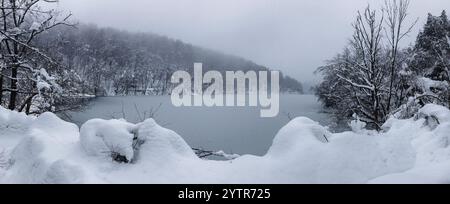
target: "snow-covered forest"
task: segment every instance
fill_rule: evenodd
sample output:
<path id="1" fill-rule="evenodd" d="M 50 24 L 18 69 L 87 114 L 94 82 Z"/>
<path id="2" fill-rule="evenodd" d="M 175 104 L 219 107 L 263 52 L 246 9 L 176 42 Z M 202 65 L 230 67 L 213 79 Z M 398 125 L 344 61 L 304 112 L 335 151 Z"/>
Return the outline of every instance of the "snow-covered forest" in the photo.
<path id="1" fill-rule="evenodd" d="M 94 25 L 77 24 L 75 28 L 71 27 L 60 27 L 50 32 L 45 33 L 36 40 L 36 44 L 52 56 L 60 60 L 63 65 L 72 70 L 81 78 L 80 89 L 83 93 L 99 96 L 128 95 L 168 95 L 173 87 L 169 80 L 174 72 L 181 69 L 193 73 L 194 62 L 202 62 L 205 71 L 219 69 L 223 72 L 239 70 L 246 71 L 251 70 L 260 71 L 268 69 L 245 59 L 190 45 L 167 37 L 149 33 L 133 33 L 110 28 L 100 28 Z M 301 83 L 288 76 L 283 76 L 280 83 L 282 91 L 299 93 L 303 92 Z"/>
<path id="2" fill-rule="evenodd" d="M 244 70 L 269 70 L 264 67 L 247 60 L 194 46 L 166 37 L 148 33 L 131 33 L 110 28 L 100 28 L 94 25 L 86 25 L 74 20 L 72 15 L 52 9 L 46 9 L 40 5 L 44 3 L 51 4 L 57 1 L 35 0 L 26 0 L 8 1 L 4 0 L 1 7 L 0 38 L 1 61 L 0 90 L 0 104 L 8 109 L 31 114 L 38 114 L 46 111 L 59 112 L 79 107 L 85 98 L 96 96 L 129 95 L 165 95 L 169 94 L 174 85 L 170 83 L 170 78 L 173 72 L 179 70 L 193 71 L 193 63 L 203 61 L 205 70 L 212 69 L 221 69 L 225 71 Z M 280 82 L 282 91 L 299 93 L 303 92 L 301 83 L 288 76 L 282 76 Z"/>
<path id="3" fill-rule="evenodd" d="M 176 84 L 171 83 L 172 74 L 180 69 L 192 74 L 195 62 L 202 62 L 204 70 L 233 71 L 266 71 L 272 69 L 242 58 L 203 48 L 157 34 L 132 32 L 77 22 L 74 15 L 53 9 L 41 4 L 55 4 L 55 0 L 0 0 L 0 183 L 78 184 L 95 183 L 270 183 L 373 183 L 450 183 L 450 22 L 445 10 L 438 14 L 429 14 L 424 25 L 409 11 L 412 0 L 387 0 L 380 8 L 369 6 L 356 13 L 352 26 L 353 33 L 343 51 L 317 69 L 316 74 L 324 77 L 314 88 L 315 95 L 330 118 L 346 125 L 347 131 L 340 132 L 304 116 L 283 112 L 289 120 L 274 136 L 270 147 L 264 155 L 242 155 L 220 150 L 209 151 L 189 144 L 184 136 L 159 123 L 153 108 L 143 114 L 134 103 L 139 122 L 129 120 L 122 100 L 121 118 L 112 117 L 108 119 L 92 118 L 79 124 L 61 119 L 59 113 L 86 107 L 88 101 L 103 97 L 169 95 Z M 289 76 L 283 74 L 280 79 L 281 92 L 303 94 L 302 83 Z M 242 126 L 248 125 L 249 117 L 240 117 L 229 110 L 222 111 Z M 226 117 L 219 114 L 202 124 L 202 128 L 219 128 L 217 117 Z M 407 43 L 416 27 L 421 28 L 413 44 Z M 194 120 L 202 115 L 176 115 L 185 120 Z M 252 145 L 259 142 L 242 140 Z M 255 125 L 254 134 L 261 134 Z M 190 111 L 200 113 L 201 107 Z"/>
<path id="4" fill-rule="evenodd" d="M 450 22 L 445 10 L 438 16 L 428 15 L 426 23 L 417 37 L 415 44 L 409 47 L 402 47 L 401 43 L 411 33 L 411 29 L 416 26 L 416 21 L 408 25 L 408 19 L 413 17 L 408 15 L 409 1 L 388 1 L 382 9 L 378 10 L 369 7 L 363 11 L 359 12 L 353 25 L 354 33 L 347 47 L 339 54 L 324 66 L 316 71 L 324 75 L 324 80 L 316 89 L 316 94 L 325 107 L 329 108 L 338 119 L 358 119 L 368 124 L 370 128 L 380 130 L 381 126 L 392 116 L 399 118 L 409 118 L 415 115 L 420 108 L 429 103 L 450 107 Z"/>

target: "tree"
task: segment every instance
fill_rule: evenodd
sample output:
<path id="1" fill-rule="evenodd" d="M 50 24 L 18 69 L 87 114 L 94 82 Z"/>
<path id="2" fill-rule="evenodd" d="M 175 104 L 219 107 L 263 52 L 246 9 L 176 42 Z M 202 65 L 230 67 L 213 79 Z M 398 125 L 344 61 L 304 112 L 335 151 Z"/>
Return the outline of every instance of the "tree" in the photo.
<path id="1" fill-rule="evenodd" d="M 419 75 L 427 76 L 434 80 L 448 80 L 448 70 L 450 49 L 448 28 L 449 22 L 444 10 L 440 17 L 436 17 L 430 14 L 428 15 L 427 22 L 424 27 L 423 31 L 419 33 L 414 50 L 415 56 L 411 64 L 411 69 Z"/>
<path id="2" fill-rule="evenodd" d="M 54 69 L 59 66 L 53 59 L 39 49 L 33 44 L 35 39 L 41 34 L 50 30 L 59 25 L 72 25 L 67 22 L 71 15 L 61 17 L 60 13 L 52 9 L 44 9 L 39 6 L 43 3 L 54 3 L 58 0 L 1 0 L 0 11 L 0 57 L 1 62 L 0 79 L 0 102 L 12 110 L 24 111 L 22 110 L 30 111 L 33 101 L 36 96 L 44 97 L 44 93 L 57 92 L 59 87 L 55 84 L 55 78 L 50 76 L 46 69 Z M 4 96 L 9 96 L 9 100 L 3 102 Z M 45 64 L 50 67 L 41 67 Z"/>
<path id="3" fill-rule="evenodd" d="M 336 61 L 337 77 L 348 85 L 350 94 L 354 99 L 356 107 L 351 108 L 360 115 L 364 121 L 374 126 L 374 128 L 379 129 L 385 113 L 383 110 L 385 108 L 381 98 L 385 87 L 383 81 L 386 75 L 382 61 L 382 34 L 384 17 L 378 18 L 376 12 L 367 7 L 363 13 L 358 12 L 356 21 L 353 25 L 355 32 L 350 43 L 351 47 L 350 56 L 346 57 L 344 61 Z"/>
<path id="4" fill-rule="evenodd" d="M 342 54 L 337 55 L 333 60 L 328 61 L 326 65 L 317 70 L 324 75 L 324 80 L 316 89 L 316 93 L 324 105 L 332 109 L 339 118 L 349 118 L 356 116 L 360 120 L 368 124 L 369 128 L 380 130 L 383 123 L 403 104 L 407 101 L 406 97 L 411 79 L 405 70 L 409 52 L 400 48 L 400 43 L 411 31 L 415 23 L 407 27 L 404 26 L 408 15 L 409 0 L 392 0 L 385 2 L 384 8 L 379 12 L 368 7 L 362 12 L 358 12 L 353 26 L 354 34 L 347 47 Z"/>
<path id="5" fill-rule="evenodd" d="M 397 93 L 402 93 L 402 90 L 397 89 L 394 85 L 399 80 L 398 73 L 402 67 L 402 62 L 399 62 L 399 46 L 401 41 L 411 32 L 413 27 L 417 23 L 418 19 L 417 18 L 415 22 L 405 29 L 404 26 L 406 20 L 408 16 L 408 10 L 410 2 L 409 0 L 394 0 L 390 1 L 385 1 L 385 6 L 383 9 L 387 17 L 386 20 L 386 29 L 385 27 L 387 41 L 390 48 L 389 52 L 390 68 L 389 91 L 387 105 L 387 112 L 391 111 L 392 106 L 398 105 L 403 99 L 403 95 L 397 96 L 396 103 L 392 104 L 393 96 Z M 402 89 L 401 85 L 399 88 Z"/>
<path id="6" fill-rule="evenodd" d="M 409 94 L 419 98 L 423 101 L 420 103 L 436 103 L 450 107 L 450 94 L 449 90 L 450 78 L 450 34 L 449 29 L 450 23 L 444 10 L 440 16 L 434 16 L 429 14 L 425 25 L 423 31 L 420 32 L 413 50 L 413 56 L 409 63 L 409 70 L 414 73 L 419 83 L 415 85 L 415 87 L 411 88 L 412 93 Z"/>

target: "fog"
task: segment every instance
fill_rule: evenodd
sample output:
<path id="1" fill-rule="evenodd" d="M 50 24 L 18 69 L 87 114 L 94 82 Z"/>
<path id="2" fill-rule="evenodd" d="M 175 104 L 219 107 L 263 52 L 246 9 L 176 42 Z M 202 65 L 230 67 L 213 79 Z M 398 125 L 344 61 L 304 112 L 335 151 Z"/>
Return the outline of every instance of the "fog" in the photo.
<path id="1" fill-rule="evenodd" d="M 343 49 L 352 33 L 351 24 L 357 11 L 365 8 L 369 2 L 373 8 L 380 8 L 384 1 L 376 0 L 365 1 L 361 0 L 125 0 L 61 0 L 59 4 L 60 9 L 72 12 L 76 20 L 85 23 L 91 23 L 130 31 L 151 32 L 182 40 L 188 43 L 243 57 L 270 68 L 282 71 L 303 82 L 310 83 L 316 82 L 321 78 L 313 74 L 314 70 Z M 405 44 L 411 43 L 424 23 L 428 12 L 439 15 L 442 10 L 450 8 L 450 0 L 412 0 L 410 8 L 410 17 L 411 21 L 418 17 L 420 21 Z"/>

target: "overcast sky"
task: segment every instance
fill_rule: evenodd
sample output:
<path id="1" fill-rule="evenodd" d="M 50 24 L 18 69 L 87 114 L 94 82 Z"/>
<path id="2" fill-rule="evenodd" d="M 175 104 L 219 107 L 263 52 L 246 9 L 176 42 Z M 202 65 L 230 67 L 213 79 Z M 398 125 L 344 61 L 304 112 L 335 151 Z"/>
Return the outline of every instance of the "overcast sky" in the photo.
<path id="1" fill-rule="evenodd" d="M 310 83 L 319 79 L 313 73 L 316 68 L 342 50 L 352 33 L 351 24 L 357 11 L 366 7 L 368 3 L 377 8 L 381 6 L 382 0 L 213 0 L 60 0 L 60 8 L 73 13 L 75 18 L 81 22 L 90 23 L 132 31 L 149 32 L 166 35 L 196 45 L 243 57 L 270 68 L 282 71 L 304 82 Z M 428 11 L 438 16 L 443 9 L 450 10 L 450 0 L 412 0 L 410 12 L 411 19 L 419 17 L 421 21 L 410 39 L 410 43 L 424 23 Z"/>

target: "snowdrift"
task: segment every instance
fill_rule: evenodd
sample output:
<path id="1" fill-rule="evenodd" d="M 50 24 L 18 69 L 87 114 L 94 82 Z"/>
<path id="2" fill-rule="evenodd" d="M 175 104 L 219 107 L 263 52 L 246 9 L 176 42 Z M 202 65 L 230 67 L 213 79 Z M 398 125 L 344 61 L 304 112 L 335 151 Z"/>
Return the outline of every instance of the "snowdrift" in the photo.
<path id="1" fill-rule="evenodd" d="M 151 118 L 139 124 L 132 124 L 122 120 L 106 120 L 94 119 L 85 123 L 80 129 L 75 125 L 63 121 L 51 113 L 46 113 L 38 117 L 30 117 L 0 108 L 0 151 L 5 150 L 5 165 L 0 166 L 0 183 L 253 183 L 450 183 L 450 111 L 446 108 L 434 105 L 427 105 L 413 118 L 406 120 L 391 119 L 384 125 L 381 133 L 362 129 L 363 125 L 359 123 L 354 131 L 332 134 L 326 128 L 307 118 L 296 118 L 279 131 L 266 155 L 261 157 L 249 155 L 245 155 L 231 161 L 215 161 L 199 159 L 183 139 L 176 133 L 160 126 Z"/>

